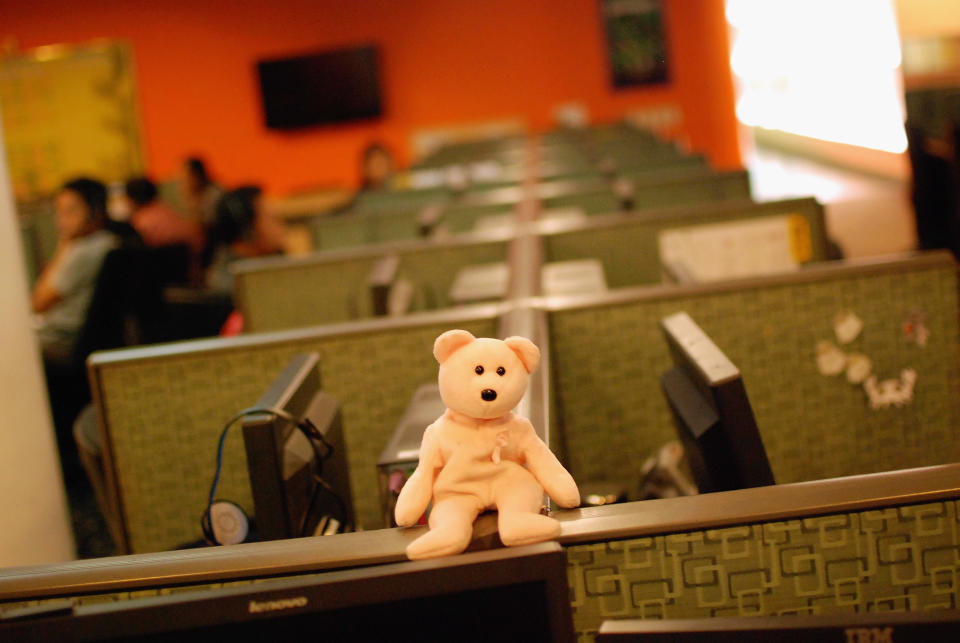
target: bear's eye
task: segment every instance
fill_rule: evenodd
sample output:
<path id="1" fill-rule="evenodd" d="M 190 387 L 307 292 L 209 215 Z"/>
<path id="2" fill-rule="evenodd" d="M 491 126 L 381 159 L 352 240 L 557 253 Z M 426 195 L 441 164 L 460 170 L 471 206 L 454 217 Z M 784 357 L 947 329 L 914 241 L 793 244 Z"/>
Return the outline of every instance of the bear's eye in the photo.
<path id="1" fill-rule="evenodd" d="M 484 373 L 484 369 L 482 365 L 478 365 L 475 367 L 475 371 L 477 375 L 481 375 Z"/>
<path id="2" fill-rule="evenodd" d="M 501 376 L 505 375 L 505 368 L 501 366 L 499 366 L 496 371 L 499 376 Z"/>

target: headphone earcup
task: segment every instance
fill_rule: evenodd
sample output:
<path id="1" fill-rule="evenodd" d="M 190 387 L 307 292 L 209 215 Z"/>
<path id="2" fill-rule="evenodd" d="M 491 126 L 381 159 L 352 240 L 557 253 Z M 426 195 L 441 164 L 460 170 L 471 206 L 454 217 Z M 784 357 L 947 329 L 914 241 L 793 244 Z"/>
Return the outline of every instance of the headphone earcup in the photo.
<path id="1" fill-rule="evenodd" d="M 204 512 L 201 522 L 204 535 L 211 543 L 225 545 L 238 544 L 244 542 L 250 531 L 250 521 L 241 507 L 231 501 L 216 501 L 211 506 L 208 512 Z"/>

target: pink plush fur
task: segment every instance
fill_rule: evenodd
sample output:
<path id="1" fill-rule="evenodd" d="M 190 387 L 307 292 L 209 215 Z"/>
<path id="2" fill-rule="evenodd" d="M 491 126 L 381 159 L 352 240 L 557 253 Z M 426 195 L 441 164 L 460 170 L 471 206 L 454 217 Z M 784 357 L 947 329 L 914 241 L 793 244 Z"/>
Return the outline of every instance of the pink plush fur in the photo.
<path id="1" fill-rule="evenodd" d="M 530 374 L 539 365 L 540 351 L 528 338 L 512 337 L 502 340 L 475 337 L 465 330 L 450 330 L 437 337 L 433 352 L 439 363 L 439 389 L 448 410 L 424 431 L 418 467 L 405 484 L 396 503 L 395 517 L 399 526 L 413 526 L 433 499 L 429 521 L 430 530 L 407 547 L 407 556 L 413 560 L 462 552 L 470 542 L 473 521 L 482 510 L 497 509 L 500 538 L 507 545 L 529 544 L 557 537 L 561 528 L 557 521 L 539 513 L 544 489 L 559 506 L 574 507 L 581 501 L 575 481 L 539 437 L 528 420 L 511 413 L 526 391 Z"/>

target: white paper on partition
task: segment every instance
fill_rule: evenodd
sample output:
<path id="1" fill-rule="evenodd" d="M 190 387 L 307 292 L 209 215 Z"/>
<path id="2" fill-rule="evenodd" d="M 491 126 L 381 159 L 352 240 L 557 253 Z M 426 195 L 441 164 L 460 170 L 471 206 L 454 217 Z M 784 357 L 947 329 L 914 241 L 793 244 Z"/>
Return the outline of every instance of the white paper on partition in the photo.
<path id="1" fill-rule="evenodd" d="M 777 215 L 727 223 L 698 225 L 664 230 L 659 235 L 659 248 L 661 265 L 676 266 L 683 269 L 695 282 L 703 282 L 775 273 L 796 270 L 800 264 L 794 254 L 791 238 L 791 215 Z"/>

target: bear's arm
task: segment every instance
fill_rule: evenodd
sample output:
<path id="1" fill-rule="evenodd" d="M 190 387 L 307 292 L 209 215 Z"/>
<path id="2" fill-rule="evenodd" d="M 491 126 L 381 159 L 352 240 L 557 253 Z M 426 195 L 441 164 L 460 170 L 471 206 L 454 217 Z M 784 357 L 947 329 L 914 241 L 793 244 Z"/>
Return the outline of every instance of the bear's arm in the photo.
<path id="1" fill-rule="evenodd" d="M 442 417 L 426 428 L 421 442 L 418 465 L 413 473 L 407 480 L 401 490 L 395 506 L 395 521 L 399 526 L 406 527 L 415 524 L 424 513 L 431 499 L 436 470 L 443 466 L 442 458 L 436 434 L 438 423 L 442 422 Z"/>
<path id="2" fill-rule="evenodd" d="M 521 430 L 521 449 L 525 458 L 527 468 L 531 472 L 551 498 L 561 507 L 570 508 L 578 506 L 580 502 L 580 493 L 573 478 L 543 441 L 539 437 L 528 420 L 518 417 L 516 420 L 525 425 Z"/>

